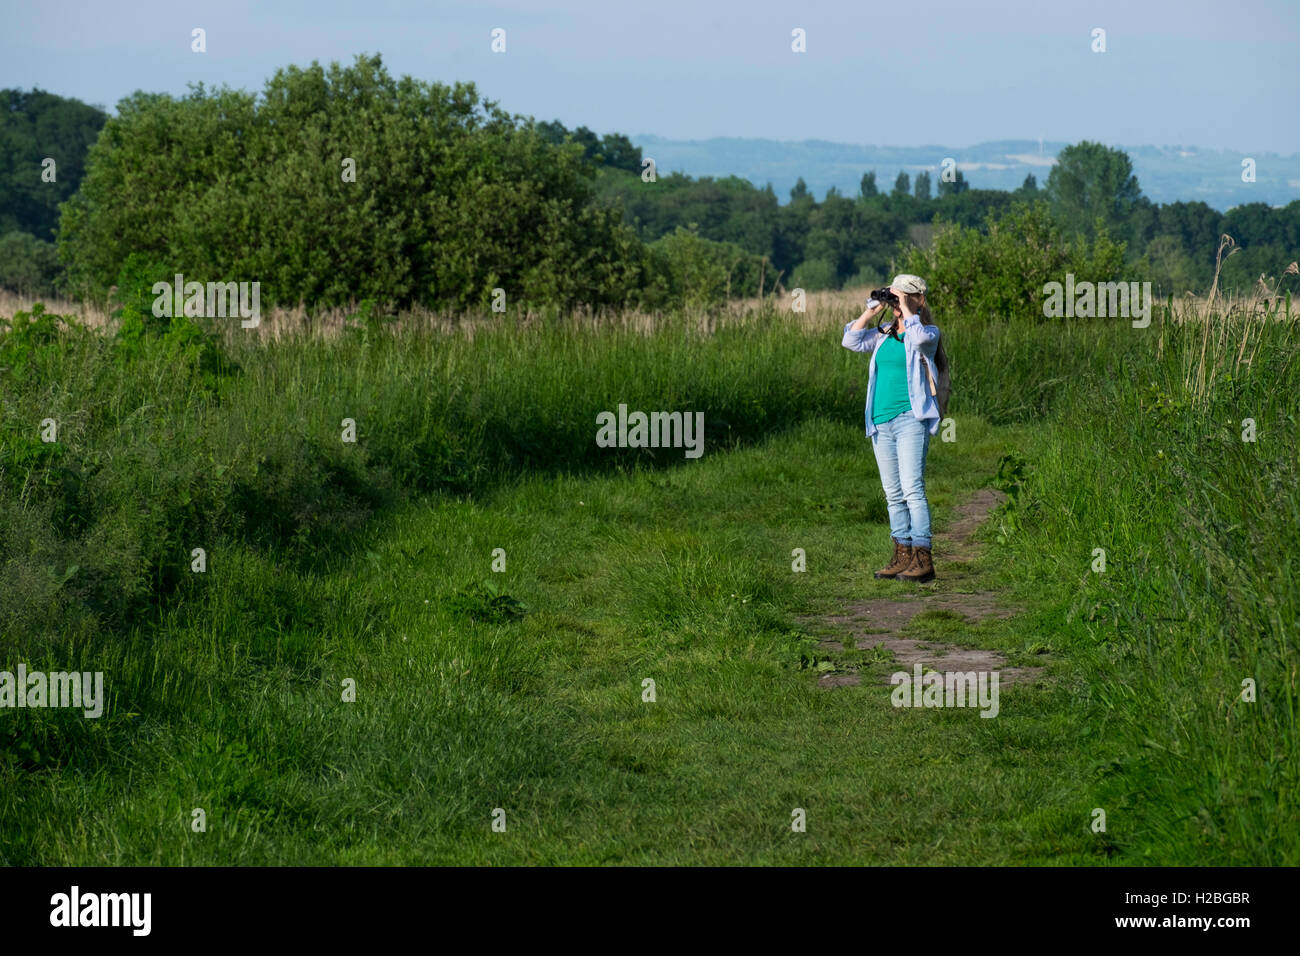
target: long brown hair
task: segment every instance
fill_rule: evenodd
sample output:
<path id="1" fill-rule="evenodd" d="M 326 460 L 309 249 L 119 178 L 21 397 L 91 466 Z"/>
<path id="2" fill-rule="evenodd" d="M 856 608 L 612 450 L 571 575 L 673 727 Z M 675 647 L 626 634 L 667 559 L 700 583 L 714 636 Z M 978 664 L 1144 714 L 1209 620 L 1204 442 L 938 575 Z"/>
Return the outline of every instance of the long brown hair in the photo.
<path id="1" fill-rule="evenodd" d="M 905 293 L 902 298 L 910 310 L 919 315 L 923 324 L 928 325 L 933 325 L 931 312 L 925 301 L 925 293 L 909 294 Z"/>
<path id="2" fill-rule="evenodd" d="M 925 293 L 918 294 L 904 294 L 903 299 L 910 310 L 917 314 L 924 325 L 933 325 L 932 315 L 928 306 L 925 302 Z M 936 368 L 942 373 L 946 371 L 948 366 L 948 360 L 941 343 L 937 346 L 934 360 Z"/>

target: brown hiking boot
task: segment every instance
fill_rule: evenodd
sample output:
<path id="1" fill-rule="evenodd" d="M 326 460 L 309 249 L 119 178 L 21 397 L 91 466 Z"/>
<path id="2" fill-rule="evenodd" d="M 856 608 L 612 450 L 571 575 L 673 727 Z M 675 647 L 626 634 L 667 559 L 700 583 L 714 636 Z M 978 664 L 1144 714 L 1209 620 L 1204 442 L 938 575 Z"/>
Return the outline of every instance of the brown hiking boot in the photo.
<path id="1" fill-rule="evenodd" d="M 908 568 L 898 574 L 896 579 L 920 583 L 927 582 L 934 579 L 935 575 L 932 559 L 931 547 L 917 547 L 912 549 L 912 560 Z"/>
<path id="2" fill-rule="evenodd" d="M 911 565 L 913 552 L 911 546 L 894 541 L 895 546 L 892 559 L 888 565 L 874 573 L 874 577 L 878 579 L 892 579 L 896 577 Z"/>

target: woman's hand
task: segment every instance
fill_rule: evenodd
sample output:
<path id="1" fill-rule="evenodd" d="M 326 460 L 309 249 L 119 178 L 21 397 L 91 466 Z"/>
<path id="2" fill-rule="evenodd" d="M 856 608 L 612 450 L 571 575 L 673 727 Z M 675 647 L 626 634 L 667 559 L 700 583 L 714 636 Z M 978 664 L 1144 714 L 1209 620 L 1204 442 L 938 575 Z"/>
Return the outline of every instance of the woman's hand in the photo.
<path id="1" fill-rule="evenodd" d="M 850 331 L 860 331 L 869 325 L 875 324 L 874 320 L 884 307 L 883 303 L 877 303 L 875 307 L 866 309 L 850 327 Z"/>
<path id="2" fill-rule="evenodd" d="M 891 287 L 890 291 L 894 293 L 898 298 L 899 305 L 898 308 L 901 313 L 901 316 L 904 320 L 914 314 L 907 304 L 905 297 L 906 294 L 897 289 Z"/>

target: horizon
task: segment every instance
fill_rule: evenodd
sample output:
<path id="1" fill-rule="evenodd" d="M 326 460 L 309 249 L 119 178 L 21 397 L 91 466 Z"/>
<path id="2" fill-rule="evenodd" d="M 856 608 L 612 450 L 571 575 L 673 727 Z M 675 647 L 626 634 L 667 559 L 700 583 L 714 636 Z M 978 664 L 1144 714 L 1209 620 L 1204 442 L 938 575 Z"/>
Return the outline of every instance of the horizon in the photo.
<path id="1" fill-rule="evenodd" d="M 1031 173 L 1042 189 L 1060 151 L 1074 143 L 1059 141 L 1000 139 L 963 147 L 931 144 L 913 147 L 889 147 L 816 140 L 790 141 L 722 136 L 698 140 L 677 140 L 646 133 L 631 137 L 647 156 L 653 155 L 660 173 L 684 171 L 696 178 L 737 176 L 760 188 L 771 184 L 781 204 L 787 203 L 789 190 L 801 179 L 813 196 L 823 197 L 831 187 L 848 196 L 857 195 L 862 174 L 875 170 L 879 190 L 889 192 L 895 173 L 938 172 L 942 158 L 952 158 L 972 189 L 1016 191 Z M 1122 150 L 1129 158 L 1143 195 L 1154 203 L 1203 202 L 1220 212 L 1257 202 L 1279 209 L 1300 198 L 1300 158 L 1258 151 L 1253 155 L 1260 171 L 1255 182 L 1241 181 L 1239 155 L 1231 151 L 1184 146 L 1102 143 L 1108 147 Z"/>
<path id="2" fill-rule="evenodd" d="M 888 144 L 873 144 L 864 142 L 818 138 L 788 139 L 774 137 L 740 136 L 674 137 L 652 132 L 627 133 L 623 130 L 595 131 L 598 132 L 622 132 L 634 141 L 646 139 L 659 139 L 691 144 L 730 140 L 753 142 L 768 142 L 786 145 L 821 144 L 836 146 L 907 150 L 933 148 L 972 149 L 1003 144 L 1040 143 L 1038 137 L 1003 137 L 960 144 L 933 142 L 908 145 Z M 1125 150 L 1149 148 L 1163 150 L 1190 150 L 1202 152 L 1230 153 L 1234 151 L 1226 147 L 1214 147 L 1177 143 L 1124 143 L 1101 141 L 1104 146 Z M 1258 150 L 1259 155 L 1271 155 L 1283 158 L 1300 158 L 1300 151 L 1283 153 L 1267 150 Z M 1076 140 L 1042 140 L 1043 144 L 1061 148 L 1081 141 Z M 1054 153 L 1045 153 L 1043 158 L 1054 157 Z"/>
<path id="3" fill-rule="evenodd" d="M 886 11 L 871 14 L 845 2 L 791 8 L 771 1 L 719 3 L 702 16 L 696 6 L 669 0 L 648 16 L 639 8 L 611 10 L 591 0 L 566 0 L 540 12 L 521 0 L 503 0 L 471 10 L 407 0 L 375 0 L 360 11 L 334 0 L 310 4 L 295 0 L 265 10 L 250 3 L 83 3 L 51 8 L 8 3 L 3 13 L 11 27 L 0 40 L 0 87 L 45 90 L 115 111 L 117 102 L 136 90 L 183 95 L 191 83 L 256 90 L 281 66 L 351 61 L 362 52 L 379 52 L 390 72 L 439 83 L 469 82 L 510 112 L 596 130 L 685 141 L 748 139 L 908 148 L 936 144 L 1087 140 L 1293 157 L 1300 153 L 1300 128 L 1276 120 L 1288 114 L 1295 73 L 1286 55 L 1300 37 L 1292 12 L 1277 0 L 1256 5 L 1249 19 L 1205 1 L 1134 8 L 1116 0 L 1042 8 L 1023 0 L 989 11 L 946 0 L 926 16 L 926 42 L 915 47 L 920 74 L 861 55 L 878 36 L 914 32 L 914 13 Z M 911 136 L 889 114 L 912 109 L 927 131 Z M 1213 71 L 1193 67 L 1228 59 L 1240 64 L 1228 85 Z M 858 100 L 879 103 L 882 119 L 864 123 L 861 113 L 844 107 Z M 193 27 L 205 29 L 206 52 L 190 52 Z M 506 51 L 492 53 L 490 32 L 505 29 Z M 805 29 L 805 53 L 793 52 L 792 29 Z M 1267 22 L 1272 44 L 1260 46 L 1255 23 Z M 1095 27 L 1106 31 L 1106 51 L 1093 52 Z M 1207 118 L 1213 118 L 1217 139 L 1206 138 Z"/>

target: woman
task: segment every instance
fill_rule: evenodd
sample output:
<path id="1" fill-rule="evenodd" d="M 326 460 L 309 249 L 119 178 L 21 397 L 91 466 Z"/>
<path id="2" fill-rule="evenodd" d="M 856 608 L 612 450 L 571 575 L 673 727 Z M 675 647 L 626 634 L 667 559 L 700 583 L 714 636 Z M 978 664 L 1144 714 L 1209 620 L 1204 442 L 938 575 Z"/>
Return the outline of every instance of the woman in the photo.
<path id="1" fill-rule="evenodd" d="M 845 325 L 842 343 L 849 350 L 872 353 L 865 410 L 867 436 L 871 439 L 887 503 L 894 549 L 891 561 L 874 576 L 922 583 L 935 578 L 931 549 L 931 522 L 924 481 L 925 463 L 930 437 L 939 431 L 940 413 L 929 383 L 939 380 L 935 359 L 941 332 L 933 323 L 925 299 L 926 283 L 915 275 L 902 274 L 895 277 L 889 290 L 897 299 L 889 304 L 893 315 L 888 327 L 878 327 L 876 321 L 887 305 L 872 298 L 860 318 Z"/>

